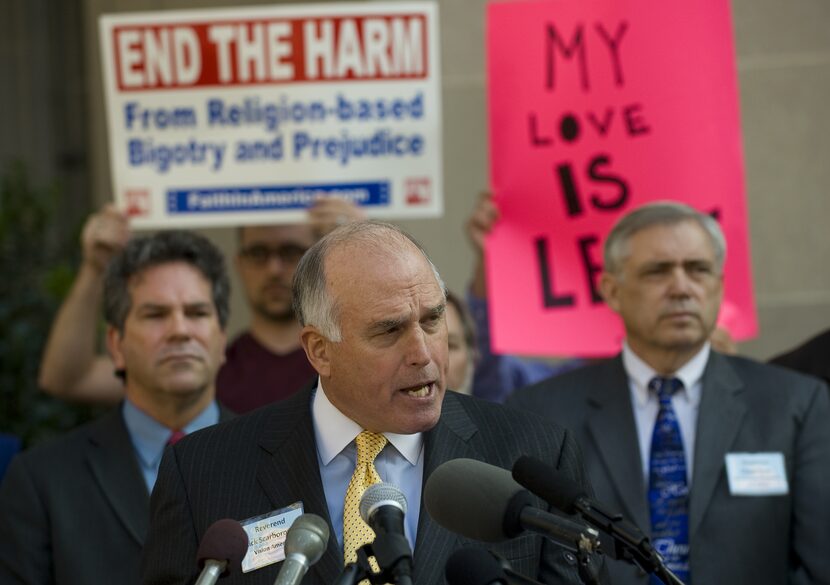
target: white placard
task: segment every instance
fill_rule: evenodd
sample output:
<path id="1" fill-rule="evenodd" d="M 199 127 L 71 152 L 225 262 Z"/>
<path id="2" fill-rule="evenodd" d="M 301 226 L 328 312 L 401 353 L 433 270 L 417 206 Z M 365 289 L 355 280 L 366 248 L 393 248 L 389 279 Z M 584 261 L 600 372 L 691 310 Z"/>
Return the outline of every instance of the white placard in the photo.
<path id="1" fill-rule="evenodd" d="M 99 19 L 114 198 L 130 214 L 132 228 L 198 227 L 302 221 L 311 202 L 319 196 L 339 196 L 357 201 L 371 217 L 398 218 L 430 217 L 442 214 L 440 66 L 436 4 L 432 2 L 382 3 L 338 3 L 104 15 Z"/>

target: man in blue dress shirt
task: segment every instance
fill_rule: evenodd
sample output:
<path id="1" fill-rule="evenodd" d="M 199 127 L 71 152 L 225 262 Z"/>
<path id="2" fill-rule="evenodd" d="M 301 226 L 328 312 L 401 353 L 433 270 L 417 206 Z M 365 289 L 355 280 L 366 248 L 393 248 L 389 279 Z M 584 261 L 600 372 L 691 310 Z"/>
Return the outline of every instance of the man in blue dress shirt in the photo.
<path id="1" fill-rule="evenodd" d="M 215 376 L 224 359 L 229 297 L 229 283 L 221 253 L 206 238 L 186 232 L 168 232 L 132 240 L 110 265 L 105 279 L 104 298 L 108 348 L 125 389 L 125 400 L 109 414 L 52 442 L 24 452 L 13 461 L 0 489 L 0 577 L 2 584 L 67 585 L 97 583 L 139 584 L 139 560 L 148 525 L 149 495 L 153 487 L 164 449 L 183 435 L 216 423 L 226 416 L 214 399 Z"/>

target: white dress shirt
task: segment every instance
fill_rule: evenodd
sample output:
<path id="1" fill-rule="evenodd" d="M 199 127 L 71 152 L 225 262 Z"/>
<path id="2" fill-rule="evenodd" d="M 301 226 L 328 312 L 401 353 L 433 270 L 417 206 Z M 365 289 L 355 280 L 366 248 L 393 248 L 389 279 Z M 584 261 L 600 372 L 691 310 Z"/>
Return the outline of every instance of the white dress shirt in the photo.
<path id="1" fill-rule="evenodd" d="M 319 466 L 330 519 L 341 549 L 343 544 L 343 509 L 346 491 L 356 465 L 356 447 L 354 439 L 364 429 L 337 409 L 328 398 L 319 380 L 312 399 L 312 417 L 317 448 Z M 401 489 L 407 500 L 407 512 L 405 518 L 405 533 L 411 547 L 414 551 L 420 507 L 424 462 L 423 461 L 423 433 L 407 435 L 382 433 L 389 441 L 375 460 L 375 467 L 382 480 Z"/>
<path id="2" fill-rule="evenodd" d="M 628 376 L 631 402 L 637 429 L 643 474 L 646 487 L 649 483 L 649 469 L 650 453 L 653 431 L 659 409 L 659 399 L 648 387 L 649 382 L 659 374 L 634 353 L 626 342 L 622 351 L 623 366 Z M 670 377 L 678 377 L 682 382 L 684 387 L 672 396 L 672 406 L 677 416 L 684 448 L 688 485 L 692 486 L 694 451 L 697 419 L 702 392 L 702 378 L 710 354 L 710 345 L 708 341 L 695 356 Z"/>

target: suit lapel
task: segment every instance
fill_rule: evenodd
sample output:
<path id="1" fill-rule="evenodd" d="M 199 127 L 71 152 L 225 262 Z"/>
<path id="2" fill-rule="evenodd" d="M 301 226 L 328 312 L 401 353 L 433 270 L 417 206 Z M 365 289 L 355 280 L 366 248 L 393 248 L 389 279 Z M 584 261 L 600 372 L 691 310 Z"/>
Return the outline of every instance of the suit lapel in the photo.
<path id="1" fill-rule="evenodd" d="M 645 531 L 650 524 L 649 513 L 647 507 L 636 426 L 632 410 L 627 378 L 620 355 L 614 359 L 604 363 L 598 371 L 597 380 L 588 391 L 588 401 L 593 410 L 589 413 L 587 423 L 589 433 L 597 448 L 600 460 L 607 470 L 607 475 L 625 508 L 626 515 Z"/>
<path id="2" fill-rule="evenodd" d="M 459 537 L 439 525 L 431 519 L 423 503 L 423 486 L 433 471 L 443 462 L 458 458 L 482 459 L 468 443 L 478 430 L 452 391 L 447 391 L 443 404 L 441 417 L 437 425 L 425 434 L 424 452 L 424 467 L 420 510 L 414 557 L 413 583 L 443 583 L 444 566 L 450 553 L 459 547 Z"/>
<path id="3" fill-rule="evenodd" d="M 737 436 L 747 409 L 740 396 L 744 389 L 742 382 L 730 365 L 727 358 L 712 351 L 703 378 L 703 390 L 697 420 L 696 438 L 690 506 L 689 529 L 690 539 L 694 539 L 695 535 L 714 492 L 718 480 L 724 468 L 725 456 Z"/>
<path id="4" fill-rule="evenodd" d="M 281 402 L 278 408 L 274 408 L 259 443 L 265 454 L 257 469 L 257 480 L 274 509 L 299 501 L 303 502 L 304 512 L 317 514 L 331 524 L 320 474 L 311 414 L 311 389 L 306 389 Z M 332 583 L 343 569 L 343 557 L 335 537 L 328 541 L 327 552 L 310 570 L 317 573 L 321 582 Z"/>
<path id="5" fill-rule="evenodd" d="M 146 489 L 144 480 L 137 463 L 132 443 L 122 417 L 120 405 L 101 419 L 91 430 L 86 448 L 86 458 L 92 474 L 101 490 L 102 496 L 112 508 L 130 536 L 139 544 L 143 546 L 149 523 L 149 495 Z"/>

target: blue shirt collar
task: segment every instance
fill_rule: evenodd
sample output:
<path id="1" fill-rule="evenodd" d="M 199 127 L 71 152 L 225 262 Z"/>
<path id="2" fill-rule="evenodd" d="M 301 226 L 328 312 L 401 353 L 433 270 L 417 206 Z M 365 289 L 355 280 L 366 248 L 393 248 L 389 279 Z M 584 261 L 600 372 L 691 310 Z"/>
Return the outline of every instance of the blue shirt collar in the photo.
<path id="1" fill-rule="evenodd" d="M 141 410 L 127 399 L 124 399 L 122 413 L 136 453 L 144 466 L 157 468 L 172 430 L 168 428 Z M 219 419 L 219 410 L 217 402 L 213 401 L 181 430 L 188 434 L 217 423 Z"/>

